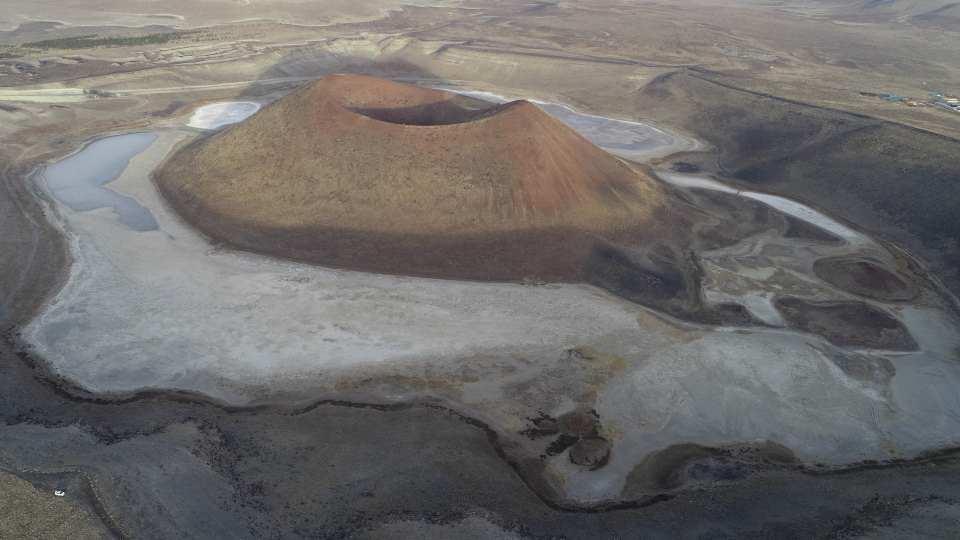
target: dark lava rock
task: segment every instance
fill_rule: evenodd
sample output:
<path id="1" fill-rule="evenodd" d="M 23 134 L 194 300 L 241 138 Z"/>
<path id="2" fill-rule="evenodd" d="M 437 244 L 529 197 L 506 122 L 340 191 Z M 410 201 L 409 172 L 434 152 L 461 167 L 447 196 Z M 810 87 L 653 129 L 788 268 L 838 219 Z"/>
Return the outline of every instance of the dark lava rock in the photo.
<path id="1" fill-rule="evenodd" d="M 555 456 L 560 454 L 567 449 L 575 444 L 580 440 L 578 437 L 562 434 L 549 444 L 545 450 L 545 456 Z"/>
<path id="2" fill-rule="evenodd" d="M 585 437 L 595 435 L 599 426 L 599 420 L 594 411 L 577 410 L 562 415 L 559 419 L 559 428 L 561 433 L 572 436 L 581 437 Z"/>
<path id="3" fill-rule="evenodd" d="M 529 419 L 532 426 L 520 432 L 531 439 L 535 439 L 546 436 L 555 435 L 559 433 L 559 425 L 558 420 L 541 412 L 539 416 Z"/>
<path id="4" fill-rule="evenodd" d="M 702 462 L 698 462 L 690 465 L 686 472 L 687 481 L 731 481 L 741 479 L 747 477 L 750 471 L 749 467 L 745 464 L 727 460 L 708 459 Z"/>
<path id="5" fill-rule="evenodd" d="M 673 171 L 680 173 L 696 173 L 702 171 L 699 165 L 692 163 L 679 161 L 673 163 L 671 167 Z"/>
<path id="6" fill-rule="evenodd" d="M 611 444 L 606 439 L 599 437 L 589 437 L 580 440 L 569 450 L 569 457 L 572 463 L 584 467 L 588 467 L 592 470 L 603 467 L 608 461 L 611 449 Z"/>
<path id="7" fill-rule="evenodd" d="M 843 347 L 867 347 L 875 349 L 910 351 L 917 350 L 918 345 L 906 327 L 890 313 L 863 302 L 852 301 L 832 302 L 815 302 L 793 297 L 784 297 L 775 299 L 775 305 L 788 323 L 801 330 L 822 336 L 835 345 Z"/>
<path id="8" fill-rule="evenodd" d="M 919 287 L 904 276 L 893 270 L 887 268 L 880 262 L 871 260 L 836 257 L 817 260 L 814 265 L 814 271 L 817 276 L 838 288 L 857 295 L 879 300 L 893 302 L 908 301 L 917 297 L 919 293 Z"/>

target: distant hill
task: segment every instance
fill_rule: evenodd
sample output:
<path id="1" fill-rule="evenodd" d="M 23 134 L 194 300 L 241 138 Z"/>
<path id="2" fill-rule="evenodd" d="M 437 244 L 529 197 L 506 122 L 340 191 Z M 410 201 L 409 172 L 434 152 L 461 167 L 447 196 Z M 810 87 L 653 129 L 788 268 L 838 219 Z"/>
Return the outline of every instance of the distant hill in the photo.
<path id="1" fill-rule="evenodd" d="M 782 2 L 783 7 L 801 7 L 827 9 L 831 16 L 852 21 L 871 22 L 907 22 L 923 26 L 931 26 L 960 31 L 960 2 L 947 0 L 809 0 L 796 2 Z"/>

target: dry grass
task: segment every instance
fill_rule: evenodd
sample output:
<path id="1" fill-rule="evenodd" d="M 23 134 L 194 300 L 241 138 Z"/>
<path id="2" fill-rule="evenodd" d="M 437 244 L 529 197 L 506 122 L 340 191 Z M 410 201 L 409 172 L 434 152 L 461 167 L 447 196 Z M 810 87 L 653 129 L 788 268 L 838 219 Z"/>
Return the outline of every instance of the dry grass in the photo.
<path id="1" fill-rule="evenodd" d="M 106 538 L 106 531 L 97 519 L 68 498 L 57 497 L 51 492 L 42 492 L 28 482 L 10 474 L 0 473 L 0 537 L 12 539 L 18 538 L 31 539 L 62 539 L 67 538 L 79 540 Z"/>

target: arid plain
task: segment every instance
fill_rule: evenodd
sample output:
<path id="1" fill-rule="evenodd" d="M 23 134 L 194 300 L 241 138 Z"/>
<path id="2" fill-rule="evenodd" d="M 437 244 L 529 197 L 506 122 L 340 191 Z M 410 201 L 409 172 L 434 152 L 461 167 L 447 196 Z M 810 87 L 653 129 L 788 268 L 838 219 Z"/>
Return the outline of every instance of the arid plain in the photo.
<path id="1" fill-rule="evenodd" d="M 959 8 L 946 2 L 593 2 L 170 2 L 123 2 L 107 8 L 76 2 L 8 2 L 0 19 L 0 319 L 4 324 L 0 388 L 0 536 L 9 537 L 755 537 L 945 537 L 959 526 L 960 336 L 956 296 L 960 289 L 960 115 L 937 100 L 960 92 Z M 388 101 L 409 84 L 430 89 L 428 101 L 450 107 L 375 109 L 354 100 L 330 109 L 322 81 L 349 80 L 347 96 L 368 92 Z M 553 197 L 551 178 L 590 176 L 619 185 L 600 199 L 570 183 L 569 196 Z M 517 181 L 538 186 L 529 199 L 482 195 Z M 509 222 L 517 247 L 483 236 Z M 543 177 L 523 167 L 523 156 L 557 168 Z M 450 167 L 411 182 L 402 179 L 437 162 Z M 578 234 L 541 232 L 570 225 Z M 456 127 L 467 120 L 482 138 Z M 341 246 L 342 227 L 356 237 Z"/>

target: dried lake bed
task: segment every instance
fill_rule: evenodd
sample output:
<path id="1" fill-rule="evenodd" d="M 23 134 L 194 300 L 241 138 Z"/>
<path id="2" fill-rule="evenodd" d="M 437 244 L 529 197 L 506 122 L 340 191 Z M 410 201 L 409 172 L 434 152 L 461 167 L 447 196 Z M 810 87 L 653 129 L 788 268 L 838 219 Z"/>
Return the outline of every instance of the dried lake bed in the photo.
<path id="1" fill-rule="evenodd" d="M 576 467 L 561 453 L 548 462 L 567 497 L 587 502 L 617 498 L 633 468 L 651 453 L 681 443 L 720 445 L 770 440 L 790 448 L 803 461 L 835 464 L 914 455 L 932 449 L 960 444 L 960 401 L 955 390 L 959 377 L 957 320 L 938 303 L 870 303 L 895 315 L 911 330 L 918 350 L 895 352 L 836 346 L 817 336 L 782 328 L 709 328 L 675 321 L 586 285 L 533 286 L 430 280 L 334 270 L 222 249 L 209 243 L 169 211 L 150 181 L 150 173 L 177 145 L 196 134 L 182 126 L 169 125 L 148 133 L 103 138 L 46 170 L 46 188 L 55 201 L 58 222 L 70 240 L 74 261 L 67 284 L 25 330 L 25 337 L 57 372 L 96 392 L 127 392 L 145 388 L 174 388 L 200 392 L 234 404 L 305 399 L 319 395 L 358 395 L 382 401 L 433 397 L 487 420 L 493 427 L 532 450 L 536 444 L 517 436 L 540 411 L 556 418 L 575 410 L 594 409 L 613 448 L 607 465 L 597 471 Z M 791 293 L 823 301 L 850 298 L 812 276 L 814 257 L 859 254 L 883 258 L 886 250 L 857 231 L 794 201 L 769 199 L 732 190 L 825 229 L 846 241 L 832 247 L 766 232 L 706 256 L 706 299 L 742 300 L 759 318 L 777 327 L 776 306 L 751 299 Z M 108 143 L 122 148 L 100 165 L 119 172 L 95 185 L 148 211 L 157 227 L 135 227 L 114 204 L 83 206 L 70 203 L 61 164 L 99 152 Z M 595 119 L 570 118 L 572 109 L 554 105 L 567 122 L 615 151 L 596 134 L 611 137 L 629 127 L 621 121 L 609 132 Z M 658 143 L 649 128 L 635 122 L 638 133 L 619 152 L 655 156 Z M 732 189 L 708 179 L 664 175 L 665 180 L 684 189 Z M 796 280 L 773 279 L 770 268 L 790 271 Z M 723 279 L 724 271 L 747 280 Z M 785 248 L 770 256 L 771 246 Z"/>
<path id="2" fill-rule="evenodd" d="M 207 130 L 214 130 L 242 121 L 258 111 L 261 107 L 260 103 L 245 101 L 221 102 L 208 104 L 195 109 L 186 124 L 190 127 Z"/>

